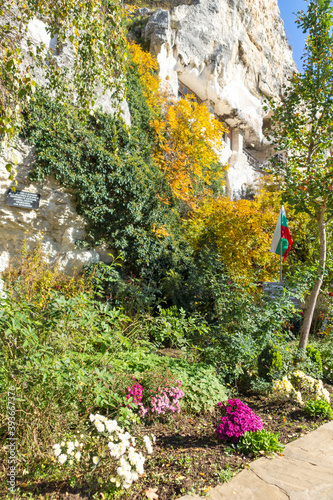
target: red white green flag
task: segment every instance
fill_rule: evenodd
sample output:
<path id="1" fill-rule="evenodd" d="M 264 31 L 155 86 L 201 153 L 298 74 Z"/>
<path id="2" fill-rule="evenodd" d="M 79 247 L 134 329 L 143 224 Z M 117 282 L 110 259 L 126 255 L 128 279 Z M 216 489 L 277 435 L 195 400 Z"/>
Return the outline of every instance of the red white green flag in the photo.
<path id="1" fill-rule="evenodd" d="M 282 251 L 283 261 L 285 261 L 293 243 L 293 239 L 292 238 L 288 226 L 285 209 L 283 205 L 280 211 L 271 246 L 270 251 L 279 255 L 281 254 L 281 239 L 282 241 Z"/>

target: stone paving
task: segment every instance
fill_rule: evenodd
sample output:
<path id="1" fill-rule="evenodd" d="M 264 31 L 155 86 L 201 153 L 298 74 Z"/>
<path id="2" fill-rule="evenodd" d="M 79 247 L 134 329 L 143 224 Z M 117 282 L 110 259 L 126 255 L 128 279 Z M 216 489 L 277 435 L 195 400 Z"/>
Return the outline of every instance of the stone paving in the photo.
<path id="1" fill-rule="evenodd" d="M 207 497 L 186 495 L 177 500 L 196 500 L 204 498 L 210 500 L 333 500 L 333 420 L 305 436 L 286 445 L 283 455 L 272 458 L 263 457 L 252 462 L 249 469 L 244 470 L 238 474 L 229 482 L 211 489 Z"/>

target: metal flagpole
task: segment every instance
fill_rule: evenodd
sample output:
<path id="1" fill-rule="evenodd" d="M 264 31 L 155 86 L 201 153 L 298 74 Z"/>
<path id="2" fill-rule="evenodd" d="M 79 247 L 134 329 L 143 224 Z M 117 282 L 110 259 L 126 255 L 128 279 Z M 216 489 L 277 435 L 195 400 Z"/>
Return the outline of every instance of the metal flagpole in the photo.
<path id="1" fill-rule="evenodd" d="M 280 281 L 282 284 L 282 236 L 280 239 Z"/>

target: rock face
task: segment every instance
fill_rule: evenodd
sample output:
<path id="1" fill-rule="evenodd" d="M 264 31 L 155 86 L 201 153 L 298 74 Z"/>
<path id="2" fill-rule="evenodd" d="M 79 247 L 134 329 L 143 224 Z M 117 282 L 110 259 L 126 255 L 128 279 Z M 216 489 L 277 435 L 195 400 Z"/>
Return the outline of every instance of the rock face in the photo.
<path id="1" fill-rule="evenodd" d="M 238 127 L 243 130 L 245 143 L 260 150 L 263 145 L 263 117 L 262 102 L 263 96 L 279 96 L 282 85 L 296 68 L 294 63 L 291 49 L 288 44 L 278 6 L 277 0 L 200 0 L 191 5 L 181 5 L 169 11 L 160 9 L 150 16 L 143 33 L 145 37 L 150 39 L 151 52 L 159 58 L 163 78 L 168 68 L 167 80 L 174 81 L 176 72 L 178 80 L 184 84 L 204 102 L 209 102 L 215 113 L 233 128 Z"/>
<path id="2" fill-rule="evenodd" d="M 7 267 L 11 258 L 19 254 L 26 239 L 28 248 L 33 247 L 38 239 L 42 238 L 42 244 L 47 260 L 53 264 L 57 261 L 59 265 L 65 272 L 70 273 L 75 269 L 80 270 L 85 264 L 102 259 L 108 261 L 108 252 L 102 249 L 88 250 L 79 250 L 74 242 L 84 238 L 85 234 L 84 221 L 77 213 L 73 196 L 65 190 L 52 178 L 43 183 L 31 183 L 29 177 L 35 157 L 33 147 L 18 140 L 16 147 L 11 154 L 18 158 L 17 177 L 18 184 L 17 189 L 29 192 L 38 192 L 41 196 L 40 208 L 36 210 L 12 207 L 5 204 L 6 194 L 11 185 L 5 167 L 7 154 L 0 156 L 0 273 Z M 51 38 L 44 23 L 37 19 L 33 19 L 28 25 L 28 35 L 33 44 L 44 44 L 47 49 L 55 50 L 56 40 Z M 107 89 L 104 93 L 102 88 L 96 88 L 97 97 L 95 105 L 105 113 L 114 114 L 116 110 L 116 105 L 112 98 L 112 89 Z M 73 61 L 73 53 L 69 44 L 65 44 L 62 48 L 61 53 L 56 56 L 57 62 L 61 67 L 71 68 Z M 120 111 L 126 124 L 131 126 L 131 118 L 127 102 L 123 100 L 120 105 Z M 35 69 L 35 81 L 42 86 L 45 82 L 43 73 L 40 69 Z M 0 298 L 2 292 L 0 279 Z"/>
<path id="3" fill-rule="evenodd" d="M 11 185 L 5 166 L 4 158 L 0 158 L 0 273 L 7 267 L 10 259 L 21 252 L 25 238 L 29 248 L 34 246 L 39 238 L 42 238 L 42 244 L 47 260 L 52 263 L 59 262 L 60 267 L 69 273 L 75 268 L 79 271 L 87 262 L 98 261 L 104 252 L 99 253 L 95 250 L 79 250 L 74 242 L 85 237 L 84 221 L 77 213 L 75 207 L 75 201 L 72 195 L 59 186 L 57 182 L 51 178 L 42 183 L 31 183 L 29 176 L 34 160 L 34 152 L 32 147 L 19 141 L 17 147 L 12 153 L 18 158 L 17 175 L 18 184 L 17 189 L 41 194 L 40 208 L 36 210 L 7 206 L 5 202 L 7 192 Z"/>

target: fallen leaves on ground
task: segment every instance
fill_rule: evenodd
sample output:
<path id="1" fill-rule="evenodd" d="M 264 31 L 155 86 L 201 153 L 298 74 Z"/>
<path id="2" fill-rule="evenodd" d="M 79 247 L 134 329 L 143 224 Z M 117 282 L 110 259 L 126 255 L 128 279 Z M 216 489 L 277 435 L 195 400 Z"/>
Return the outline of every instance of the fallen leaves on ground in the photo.
<path id="1" fill-rule="evenodd" d="M 146 495 L 148 499 L 153 500 L 158 500 L 159 497 L 158 496 L 156 493 L 157 492 L 157 488 L 150 488 L 146 490 L 145 491 L 145 495 Z"/>

